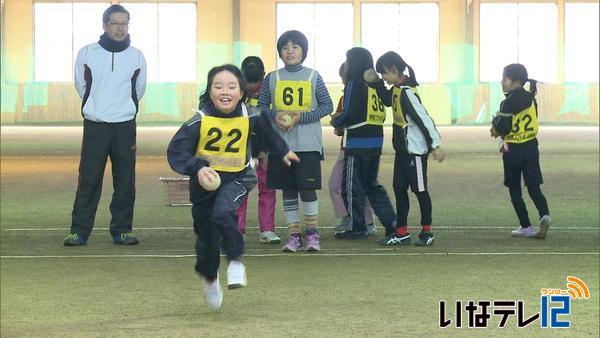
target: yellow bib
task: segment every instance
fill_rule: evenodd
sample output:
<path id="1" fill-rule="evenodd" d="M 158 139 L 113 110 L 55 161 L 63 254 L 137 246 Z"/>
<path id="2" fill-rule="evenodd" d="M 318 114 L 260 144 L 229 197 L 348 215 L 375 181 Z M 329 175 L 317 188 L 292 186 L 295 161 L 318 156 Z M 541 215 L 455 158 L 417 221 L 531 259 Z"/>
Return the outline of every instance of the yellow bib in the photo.
<path id="1" fill-rule="evenodd" d="M 386 117 L 385 107 L 381 99 L 377 94 L 376 89 L 369 87 L 368 89 L 367 112 L 367 116 L 366 123 L 370 125 L 377 125 L 381 126 L 384 122 Z"/>
<path id="2" fill-rule="evenodd" d="M 535 104 L 532 102 L 531 106 L 525 109 L 512 117 L 512 127 L 510 132 L 504 137 L 504 141 L 508 143 L 524 143 L 536 137 L 539 128 L 539 124 Z"/>
<path id="3" fill-rule="evenodd" d="M 251 107 L 257 107 L 258 105 L 258 98 L 250 98 L 248 99 L 247 100 L 247 105 Z"/>
<path id="4" fill-rule="evenodd" d="M 200 136 L 195 156 L 207 160 L 212 168 L 218 171 L 231 172 L 238 172 L 243 170 L 247 162 L 247 142 L 249 134 L 249 120 L 246 107 L 242 105 L 243 116 L 231 118 L 224 118 L 208 116 L 201 112 L 202 118 L 200 128 Z"/>
<path id="5" fill-rule="evenodd" d="M 401 95 L 401 88 L 394 86 L 392 92 L 392 107 L 394 120 L 394 124 L 395 124 L 401 127 L 406 127 L 408 124 L 404 116 L 400 101 Z"/>
<path id="6" fill-rule="evenodd" d="M 276 72 L 275 101 L 275 106 L 277 110 L 307 112 L 311 111 L 312 107 L 312 79 L 313 73 L 309 76 L 308 80 L 303 81 L 295 80 L 280 80 L 279 76 L 279 72 Z"/>

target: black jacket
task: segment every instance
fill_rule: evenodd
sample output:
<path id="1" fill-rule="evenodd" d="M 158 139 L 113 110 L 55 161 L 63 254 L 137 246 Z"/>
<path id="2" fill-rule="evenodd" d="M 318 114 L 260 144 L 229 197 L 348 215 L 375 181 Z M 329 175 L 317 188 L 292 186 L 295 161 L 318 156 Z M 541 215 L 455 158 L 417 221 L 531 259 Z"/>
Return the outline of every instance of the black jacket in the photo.
<path id="1" fill-rule="evenodd" d="M 211 165 L 207 160 L 195 157 L 199 140 L 200 128 L 202 121 L 201 115 L 198 113 L 184 123 L 174 136 L 170 142 L 167 151 L 167 156 L 170 167 L 179 174 L 185 175 L 190 177 L 190 197 L 192 202 L 199 202 L 206 193 L 199 185 L 197 176 L 197 172 L 202 168 Z M 267 112 L 265 114 L 259 107 L 248 107 L 249 125 L 249 134 L 254 133 L 258 139 L 258 142 L 270 153 L 282 158 L 289 150 L 288 146 L 282 138 L 274 131 Z M 223 114 L 218 111 L 211 102 L 201 109 L 206 115 L 227 118 L 237 117 L 242 116 L 242 112 L 241 103 L 237 106 L 235 111 L 229 114 Z M 219 172 L 220 177 L 222 182 L 230 181 L 244 176 L 250 168 L 246 167 L 241 172 Z M 250 161 L 251 148 L 249 139 L 247 139 L 247 160 Z"/>
<path id="2" fill-rule="evenodd" d="M 531 106 L 533 101 L 537 115 L 537 102 L 533 94 L 522 87 L 506 94 L 506 98 L 501 102 L 499 111 L 492 121 L 492 125 L 500 135 L 504 136 L 508 134 L 513 126 L 513 117 Z M 538 145 L 537 137 L 527 142 L 519 144 L 511 143 L 510 148 L 520 148 L 534 146 Z"/>
<path id="3" fill-rule="evenodd" d="M 367 104 L 379 104 L 379 97 L 368 98 L 368 86 L 363 82 L 350 80 L 344 89 L 344 108 L 343 112 L 333 123 L 335 128 L 345 127 L 346 138 L 345 143 L 345 148 L 346 154 L 354 156 L 361 155 L 380 155 L 383 142 L 383 127 L 380 125 L 371 125 L 367 124 L 354 128 L 351 127 L 366 122 L 367 116 Z"/>

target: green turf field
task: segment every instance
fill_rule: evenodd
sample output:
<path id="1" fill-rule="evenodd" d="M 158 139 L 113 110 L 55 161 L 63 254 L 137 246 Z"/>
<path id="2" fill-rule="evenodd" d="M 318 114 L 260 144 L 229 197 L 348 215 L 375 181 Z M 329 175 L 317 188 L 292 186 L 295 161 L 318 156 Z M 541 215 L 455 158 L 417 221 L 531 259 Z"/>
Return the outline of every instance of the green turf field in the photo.
<path id="1" fill-rule="evenodd" d="M 440 129 L 448 159 L 442 164 L 430 162 L 429 185 L 433 202 L 435 246 L 388 249 L 375 244 L 377 237 L 363 241 L 343 242 L 333 239 L 332 227 L 336 222 L 326 188 L 320 192 L 322 253 L 280 253 L 280 246 L 257 244 L 256 192 L 251 193 L 246 252 L 249 286 L 226 292 L 221 313 L 210 313 L 204 305 L 200 279 L 193 273 L 193 234 L 189 207 L 166 207 L 165 193 L 157 179 L 162 176 L 174 176 L 165 160 L 165 147 L 175 130 L 171 128 L 140 128 L 138 134 L 137 199 L 133 228 L 142 243 L 135 247 L 114 246 L 108 234 L 111 180 L 108 168 L 94 232 L 86 247 L 70 248 L 61 246 L 68 229 L 75 190 L 81 129 L 71 128 L 2 127 L 1 140 L 0 238 L 1 268 L 1 337 L 97 336 L 147 337 L 264 336 L 358 336 L 555 336 L 598 337 L 600 309 L 599 162 L 598 127 L 542 127 L 540 134 L 542 171 L 546 183 L 543 187 L 554 221 L 547 240 L 511 239 L 510 232 L 517 222 L 502 180 L 502 164 L 496 142 L 489 138 L 486 127 L 449 127 Z M 497 329 L 500 317 L 492 316 L 488 329 L 467 329 L 467 313 L 463 311 L 463 327 L 438 328 L 439 300 L 446 300 L 448 312 L 457 300 L 524 300 L 526 316 L 540 311 L 540 288 L 566 288 L 566 276 L 577 276 L 588 284 L 592 298 L 571 301 L 570 329 L 541 329 L 539 320 L 524 329 L 516 329 L 516 315 L 509 318 L 506 329 Z M 380 179 L 392 195 L 393 149 L 388 145 L 382 158 Z M 323 129 L 327 140 L 323 176 L 325 183 L 340 141 L 327 129 Z M 416 200 L 411 198 L 410 230 L 415 235 L 419 218 Z M 535 208 L 526 195 L 531 218 L 536 216 Z M 277 232 L 283 239 L 288 233 L 281 227 Z M 278 210 L 278 224 L 283 224 L 283 214 Z"/>

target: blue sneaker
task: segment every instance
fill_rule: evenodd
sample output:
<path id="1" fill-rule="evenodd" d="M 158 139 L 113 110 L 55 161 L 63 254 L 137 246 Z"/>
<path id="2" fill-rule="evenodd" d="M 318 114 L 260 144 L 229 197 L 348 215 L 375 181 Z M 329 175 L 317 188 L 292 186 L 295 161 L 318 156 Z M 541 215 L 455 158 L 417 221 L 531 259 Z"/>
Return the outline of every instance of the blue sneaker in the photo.
<path id="1" fill-rule="evenodd" d="M 66 246 L 80 246 L 87 245 L 87 239 L 82 236 L 78 234 L 74 233 L 70 233 L 64 240 L 63 245 Z"/>
<path id="2" fill-rule="evenodd" d="M 118 234 L 113 237 L 113 242 L 114 244 L 127 245 L 137 245 L 139 242 L 137 238 L 130 233 L 122 233 Z"/>

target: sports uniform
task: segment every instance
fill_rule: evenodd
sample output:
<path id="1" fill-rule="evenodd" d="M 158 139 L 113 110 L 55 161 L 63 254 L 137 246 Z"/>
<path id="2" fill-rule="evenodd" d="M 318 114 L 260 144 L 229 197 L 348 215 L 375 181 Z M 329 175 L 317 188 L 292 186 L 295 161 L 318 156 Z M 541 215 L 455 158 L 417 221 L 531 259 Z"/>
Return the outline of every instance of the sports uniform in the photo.
<path id="1" fill-rule="evenodd" d="M 344 111 L 334 122 L 335 127 L 345 127 L 344 137 L 345 149 L 344 168 L 342 192 L 346 207 L 351 218 L 351 225 L 349 230 L 336 233 L 336 238 L 342 239 L 363 238 L 367 237 L 367 232 L 364 211 L 367 198 L 374 211 L 388 232 L 394 231 L 396 216 L 386 191 L 384 187 L 377 180 L 380 159 L 383 142 L 383 124 L 385 120 L 385 107 L 374 89 L 369 87 L 362 81 L 350 80 L 345 88 L 344 97 Z"/>
<path id="2" fill-rule="evenodd" d="M 491 123 L 499 135 L 503 135 L 503 145 L 501 149 L 503 153 L 504 185 L 509 188 L 512 203 L 518 217 L 522 229 L 533 230 L 522 195 L 521 186 L 521 175 L 541 218 L 549 217 L 549 211 L 547 201 L 540 188 L 543 181 L 539 159 L 539 155 L 537 135 L 539 127 L 537 105 L 534 95 L 520 86 L 519 88 L 507 94 L 505 100 L 501 101 L 500 110 Z"/>
<path id="3" fill-rule="evenodd" d="M 440 146 L 441 140 L 433 120 L 427 112 L 421 101 L 416 87 L 404 86 L 395 86 L 390 90 L 386 89 L 383 81 L 378 81 L 375 87 L 384 104 L 392 107 L 394 119 L 393 128 L 393 144 L 395 152 L 393 186 L 396 199 L 397 225 L 396 234 L 389 234 L 391 237 L 381 243 L 384 244 L 410 244 L 410 238 L 407 231 L 407 221 L 410 204 L 407 192 L 409 187 L 416 196 L 420 206 L 422 230 L 416 245 L 432 245 L 434 237 L 431 232 L 432 214 L 432 203 L 427 187 L 427 164 L 429 154 L 436 148 Z"/>
<path id="4" fill-rule="evenodd" d="M 323 158 L 323 145 L 320 119 L 333 111 L 333 104 L 321 76 L 314 70 L 298 64 L 294 66 L 286 66 L 268 74 L 263 84 L 259 98 L 259 105 L 266 107 L 272 107 L 271 114 L 273 120 L 277 111 L 301 111 L 300 122 L 289 131 L 284 131 L 278 128 L 275 129 L 300 159 L 300 163 L 294 163 L 289 167 L 273 158 L 273 154 L 269 154 L 267 184 L 269 188 L 283 190 L 283 199 L 284 211 L 290 235 L 288 242 L 282 250 L 294 252 L 303 248 L 302 239 L 300 233 L 300 223 L 298 199 L 299 193 L 302 200 L 308 245 L 306 250 L 313 251 L 320 251 L 319 236 L 317 228 L 318 210 L 318 203 L 315 189 L 321 189 L 321 162 Z"/>
<path id="5" fill-rule="evenodd" d="M 219 255 L 221 246 L 229 261 L 240 257 L 243 253 L 244 243 L 242 236 L 238 229 L 237 210 L 257 181 L 255 172 L 251 165 L 249 134 L 253 131 L 265 147 L 280 161 L 288 151 L 287 144 L 274 132 L 268 117 L 257 108 L 249 108 L 240 103 L 232 113 L 226 114 L 219 112 L 211 102 L 201 107 L 200 111 L 183 125 L 170 142 L 167 153 L 169 163 L 172 169 L 181 174 L 190 176 L 190 199 L 193 204 L 192 211 L 194 230 L 197 235 L 196 246 L 197 259 L 195 268 L 198 273 L 210 280 L 216 279 L 220 261 Z M 221 186 L 215 191 L 206 191 L 199 184 L 197 174 L 203 166 L 209 166 L 218 172 L 221 179 Z"/>

